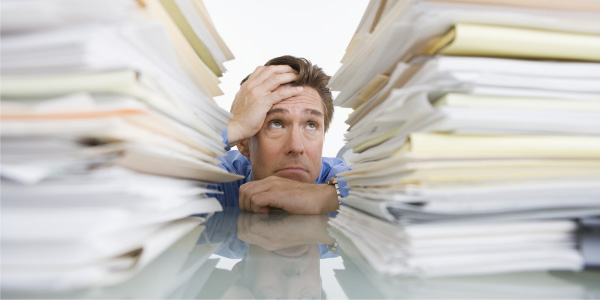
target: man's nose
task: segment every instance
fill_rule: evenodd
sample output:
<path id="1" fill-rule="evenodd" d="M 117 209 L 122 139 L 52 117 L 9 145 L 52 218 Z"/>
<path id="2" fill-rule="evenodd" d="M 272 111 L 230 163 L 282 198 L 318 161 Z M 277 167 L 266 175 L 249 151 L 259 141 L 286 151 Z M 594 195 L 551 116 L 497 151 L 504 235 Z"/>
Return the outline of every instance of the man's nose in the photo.
<path id="1" fill-rule="evenodd" d="M 293 126 L 288 134 L 287 147 L 287 154 L 302 154 L 304 151 L 304 142 L 301 128 L 297 126 Z"/>

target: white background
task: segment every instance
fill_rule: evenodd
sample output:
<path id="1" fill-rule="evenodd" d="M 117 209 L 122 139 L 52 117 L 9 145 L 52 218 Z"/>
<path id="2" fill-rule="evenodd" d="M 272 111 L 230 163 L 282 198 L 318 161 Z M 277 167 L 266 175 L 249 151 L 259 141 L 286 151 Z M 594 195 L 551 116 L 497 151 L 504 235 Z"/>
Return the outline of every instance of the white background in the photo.
<path id="1" fill-rule="evenodd" d="M 224 63 L 228 70 L 221 79 L 221 85 L 224 95 L 215 98 L 221 107 L 229 111 L 232 102 L 239 88 L 240 81 L 260 65 L 264 65 L 269 59 L 284 55 L 303 57 L 322 68 L 329 75 L 333 75 L 341 65 L 340 62 L 367 6 L 368 0 L 305 0 L 301 1 L 281 0 L 205 0 L 204 2 L 219 33 L 237 59 Z M 343 136 L 347 128 L 345 121 L 351 109 L 336 107 L 333 120 L 325 139 L 323 156 L 335 157 L 338 151 L 344 144 Z M 334 92 L 334 97 L 339 93 Z"/>

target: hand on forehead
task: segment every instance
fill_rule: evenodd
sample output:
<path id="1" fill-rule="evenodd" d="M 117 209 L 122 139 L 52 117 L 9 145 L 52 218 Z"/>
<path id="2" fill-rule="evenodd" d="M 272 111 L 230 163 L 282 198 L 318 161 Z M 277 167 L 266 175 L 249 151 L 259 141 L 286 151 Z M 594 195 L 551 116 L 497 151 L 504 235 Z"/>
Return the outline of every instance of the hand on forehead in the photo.
<path id="1" fill-rule="evenodd" d="M 322 116 L 324 113 L 324 106 L 321 99 L 319 94 L 313 88 L 309 87 L 304 87 L 303 91 L 298 94 L 280 101 L 276 103 L 272 106 L 271 111 L 275 109 L 279 110 L 280 108 L 288 110 L 289 112 L 294 111 L 304 111 L 308 109 L 319 111 Z"/>
<path id="2" fill-rule="evenodd" d="M 237 144 L 242 141 L 255 135 L 262 127 L 265 116 L 272 106 L 285 99 L 291 98 L 304 90 L 302 87 L 293 87 L 288 83 L 298 79 L 297 72 L 289 66 L 285 65 L 278 66 L 258 67 L 248 78 L 242 85 L 232 105 L 231 111 L 233 118 L 229 121 L 227 126 L 228 132 L 228 140 L 232 146 Z"/>

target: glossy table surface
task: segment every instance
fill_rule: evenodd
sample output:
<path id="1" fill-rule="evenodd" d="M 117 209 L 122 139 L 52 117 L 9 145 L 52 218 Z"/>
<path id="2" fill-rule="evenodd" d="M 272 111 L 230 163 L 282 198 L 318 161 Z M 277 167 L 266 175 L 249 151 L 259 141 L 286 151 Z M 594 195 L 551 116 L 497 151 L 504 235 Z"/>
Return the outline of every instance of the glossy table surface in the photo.
<path id="1" fill-rule="evenodd" d="M 53 293 L 32 295 L 18 294 L 2 294 L 3 298 L 175 298 L 179 299 L 264 298 L 274 299 L 285 298 L 299 299 L 316 298 L 342 299 L 389 298 L 427 298 L 432 299 L 457 298 L 552 299 L 583 299 L 600 298 L 600 270 L 588 270 L 581 272 L 540 272 L 512 273 L 469 277 L 433 278 L 390 277 L 375 273 L 354 248 L 337 248 L 336 239 L 344 239 L 327 223 L 330 217 L 325 215 L 313 216 L 292 215 L 281 212 L 266 214 L 254 214 L 230 209 L 211 216 L 194 235 L 189 235 L 174 244 L 129 280 L 119 284 L 63 293 Z"/>

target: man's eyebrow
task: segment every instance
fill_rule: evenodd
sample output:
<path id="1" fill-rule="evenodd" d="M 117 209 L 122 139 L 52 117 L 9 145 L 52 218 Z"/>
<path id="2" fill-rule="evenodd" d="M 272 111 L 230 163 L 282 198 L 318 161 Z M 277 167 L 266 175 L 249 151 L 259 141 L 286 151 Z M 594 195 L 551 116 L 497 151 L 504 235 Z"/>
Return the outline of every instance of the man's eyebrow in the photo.
<path id="1" fill-rule="evenodd" d="M 306 114 L 310 114 L 314 116 L 321 117 L 325 115 L 320 111 L 315 109 L 305 109 L 304 112 Z"/>
<path id="2" fill-rule="evenodd" d="M 284 108 L 274 108 L 272 109 L 267 112 L 267 116 L 272 114 L 279 113 L 288 113 L 289 115 L 289 110 L 288 110 Z"/>
<path id="3" fill-rule="evenodd" d="M 271 115 L 272 114 L 281 113 L 288 114 L 291 112 L 287 109 L 283 108 L 274 108 L 267 112 L 267 116 Z M 312 109 L 308 108 L 303 111 L 304 114 L 308 114 L 319 117 L 324 116 L 324 115 L 321 111 L 314 109 Z"/>

